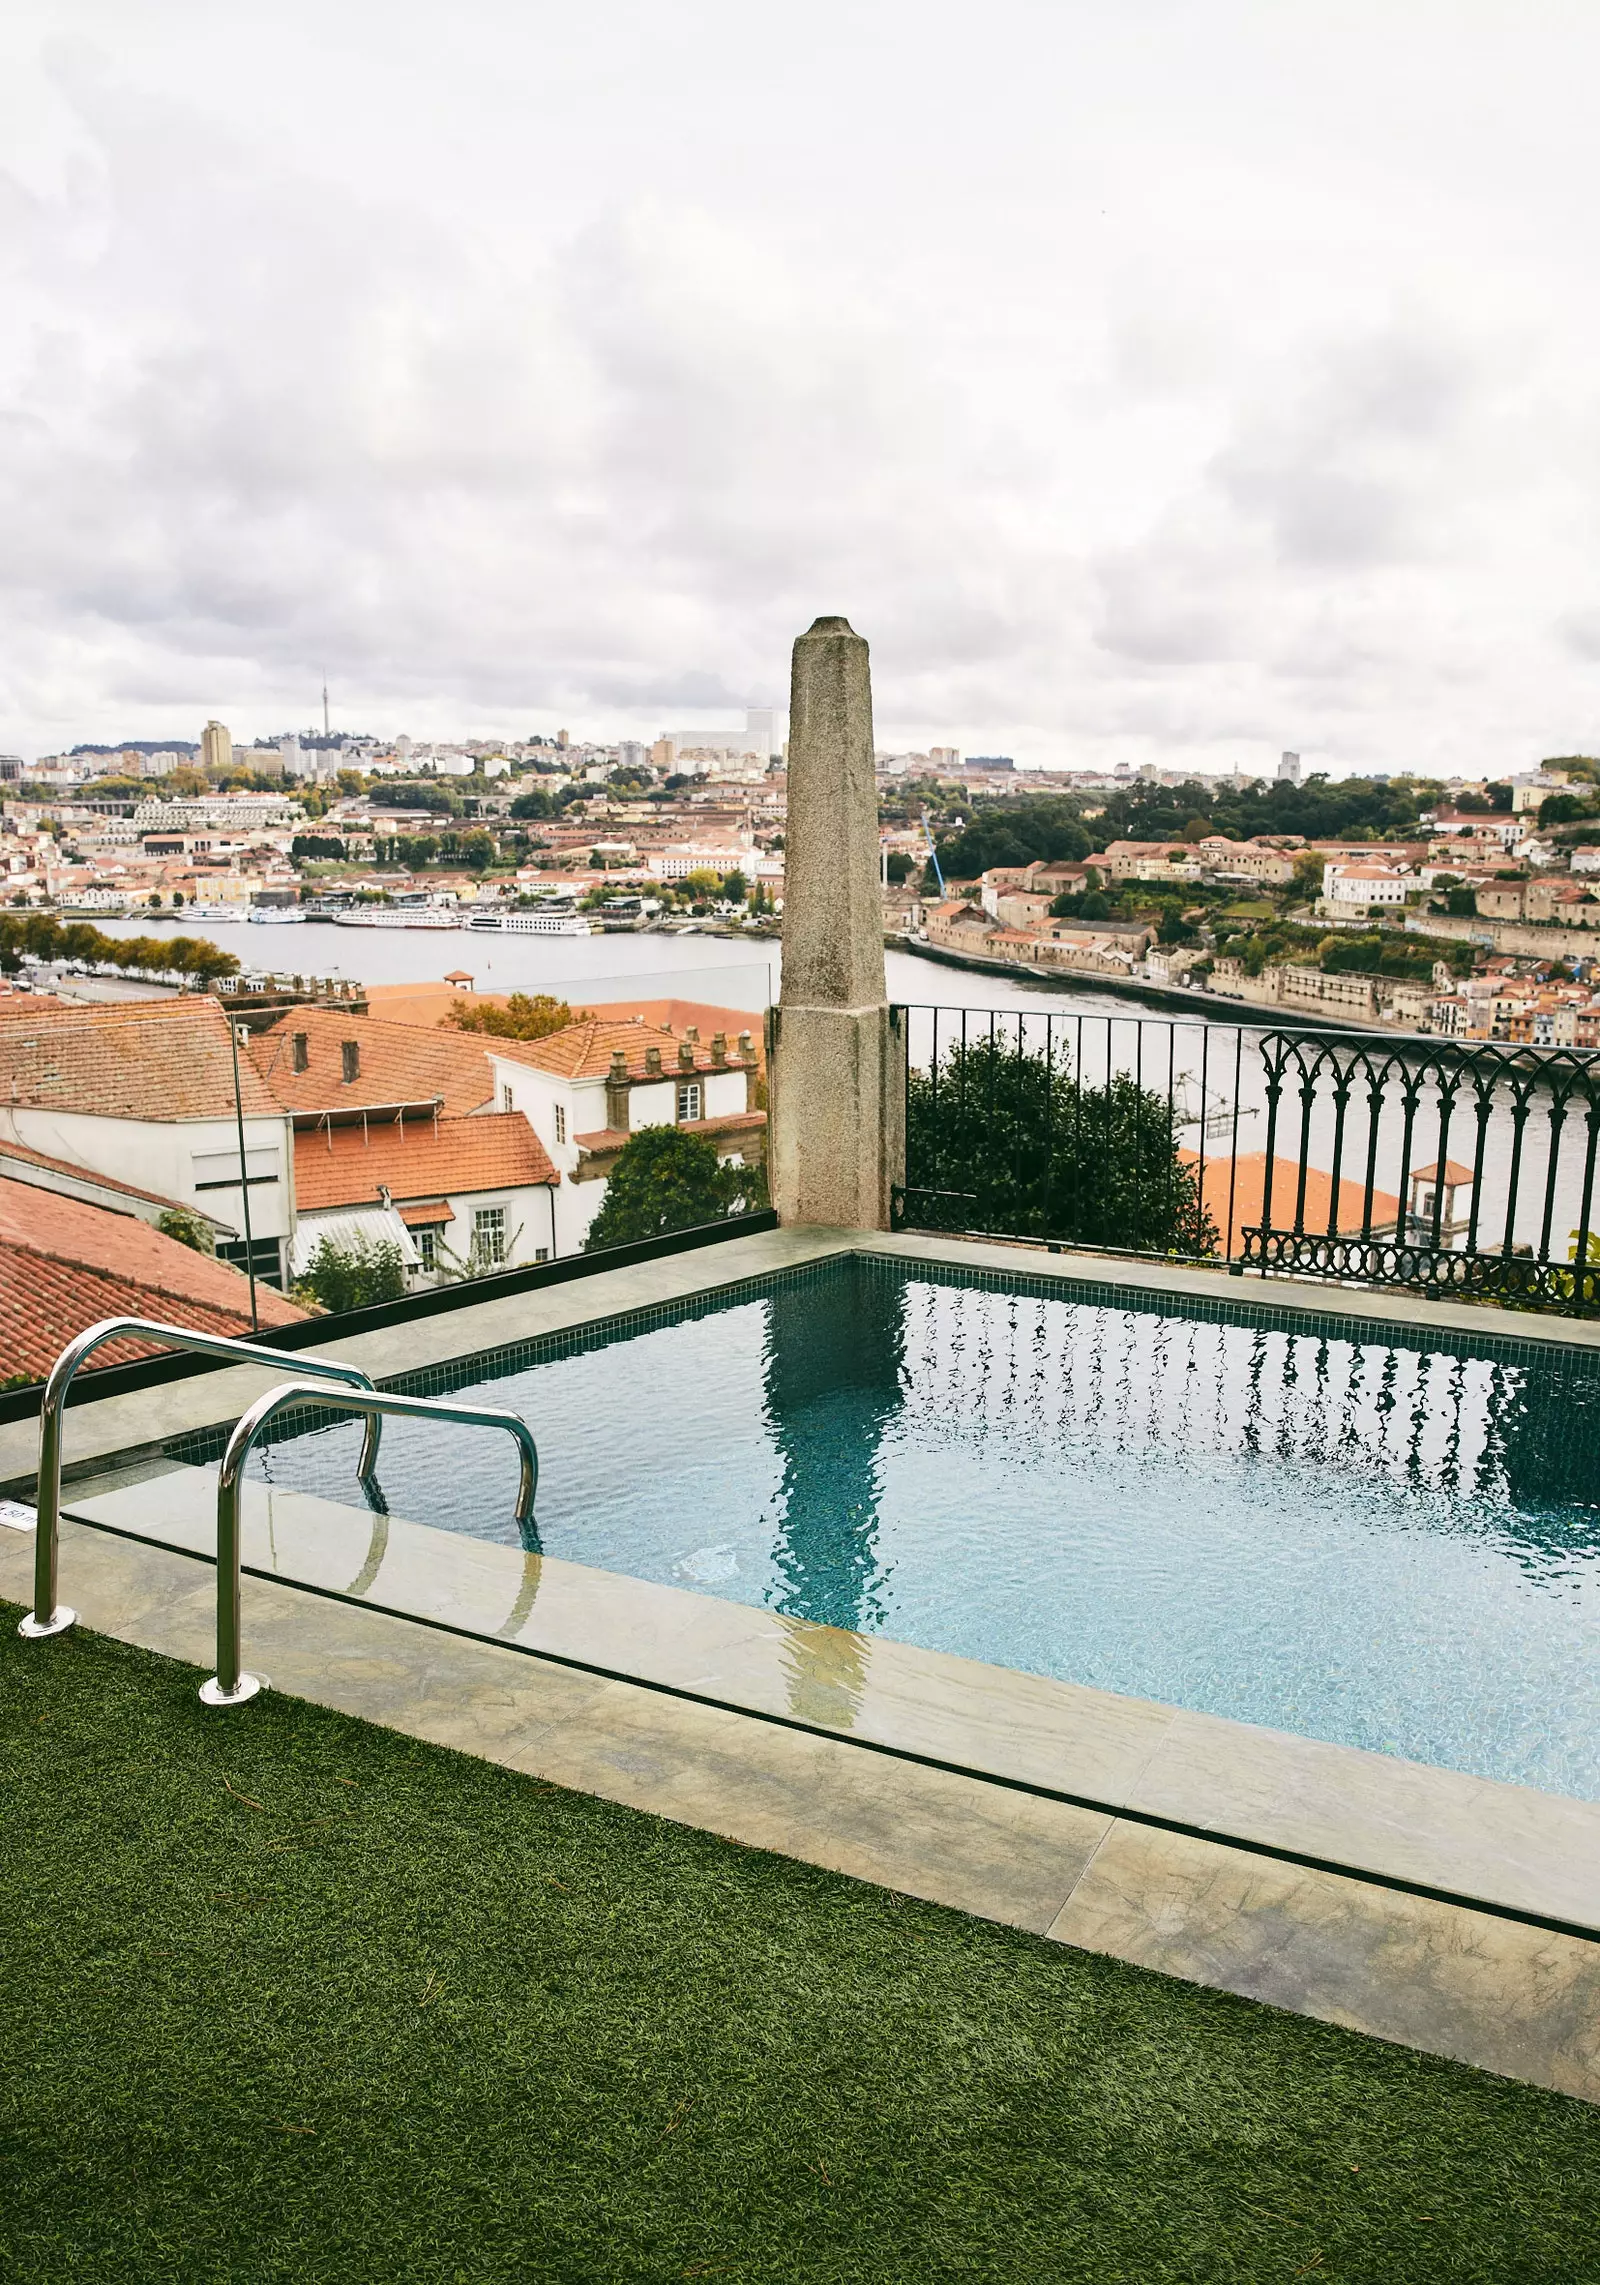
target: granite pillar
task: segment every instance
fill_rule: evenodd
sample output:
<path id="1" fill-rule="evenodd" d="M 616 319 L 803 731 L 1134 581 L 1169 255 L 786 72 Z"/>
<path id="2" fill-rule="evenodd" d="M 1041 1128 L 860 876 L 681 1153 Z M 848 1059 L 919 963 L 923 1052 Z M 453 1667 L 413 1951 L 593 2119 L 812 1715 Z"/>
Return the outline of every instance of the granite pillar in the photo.
<path id="1" fill-rule="evenodd" d="M 773 1201 L 783 1222 L 877 1229 L 889 1227 L 891 1186 L 902 1178 L 904 1105 L 903 1043 L 887 1009 L 868 644 L 840 617 L 823 617 L 794 643 L 791 688 L 781 997 L 771 1019 L 770 1169 Z"/>

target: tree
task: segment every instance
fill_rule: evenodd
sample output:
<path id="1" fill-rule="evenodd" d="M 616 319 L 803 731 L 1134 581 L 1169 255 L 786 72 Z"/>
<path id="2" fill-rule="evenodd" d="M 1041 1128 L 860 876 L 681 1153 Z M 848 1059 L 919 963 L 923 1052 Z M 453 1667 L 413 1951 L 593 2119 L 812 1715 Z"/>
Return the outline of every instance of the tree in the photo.
<path id="1" fill-rule="evenodd" d="M 603 1203 L 585 1241 L 585 1252 L 662 1236 L 676 1230 L 700 1227 L 767 1204 L 763 1170 L 736 1163 L 723 1166 L 711 1141 L 671 1125 L 643 1128 L 623 1148 L 610 1175 Z"/>
<path id="2" fill-rule="evenodd" d="M 1538 822 L 1541 828 L 1579 821 L 1594 814 L 1590 801 L 1574 793 L 1557 793 L 1545 798 L 1539 807 Z"/>
<path id="3" fill-rule="evenodd" d="M 748 892 L 746 880 L 742 871 L 735 869 L 724 876 L 721 883 L 721 894 L 724 900 L 731 903 L 741 904 L 745 902 Z"/>
<path id="4" fill-rule="evenodd" d="M 886 863 L 887 878 L 891 885 L 902 885 L 910 876 L 915 868 L 916 861 L 910 853 L 902 851 L 889 852 Z"/>
<path id="5" fill-rule="evenodd" d="M 330 1233 L 323 1233 L 295 1293 L 295 1297 L 334 1314 L 404 1297 L 406 1289 L 404 1264 L 399 1244 L 392 1240 L 372 1240 L 363 1235 L 352 1236 L 341 1247 Z"/>
<path id="6" fill-rule="evenodd" d="M 163 1210 L 156 1225 L 160 1233 L 199 1253 L 210 1255 L 215 1253 L 214 1233 L 209 1223 L 191 1210 L 180 1206 L 174 1206 Z"/>
<path id="7" fill-rule="evenodd" d="M 1294 859 L 1293 889 L 1302 898 L 1313 899 L 1321 894 L 1326 861 L 1325 857 L 1318 851 L 1307 849 L 1297 853 Z"/>
<path id="8" fill-rule="evenodd" d="M 451 1007 L 446 1022 L 460 1031 L 504 1038 L 537 1040 L 565 1028 L 575 1019 L 568 1003 L 549 994 L 530 995 L 513 992 L 503 1007 L 491 1001 L 457 1000 Z"/>
<path id="9" fill-rule="evenodd" d="M 1078 861 L 1091 853 L 1092 841 L 1070 796 L 1007 799 L 1003 804 L 985 804 L 964 829 L 938 841 L 939 860 L 946 879 L 972 880 L 995 866 L 1023 866 L 1033 861 Z"/>
<path id="10" fill-rule="evenodd" d="M 1131 1251 L 1207 1256 L 1216 1251 L 1217 1233 L 1201 1203 L 1196 1168 L 1179 1157 L 1178 1131 L 1168 1098 L 1119 1073 L 1100 1086 L 1084 1085 L 1063 1054 L 1018 1053 L 1014 1042 L 985 1039 L 951 1048 L 931 1070 L 910 1072 L 907 1111 L 907 1187 L 921 1226 L 1077 1242 Z"/>

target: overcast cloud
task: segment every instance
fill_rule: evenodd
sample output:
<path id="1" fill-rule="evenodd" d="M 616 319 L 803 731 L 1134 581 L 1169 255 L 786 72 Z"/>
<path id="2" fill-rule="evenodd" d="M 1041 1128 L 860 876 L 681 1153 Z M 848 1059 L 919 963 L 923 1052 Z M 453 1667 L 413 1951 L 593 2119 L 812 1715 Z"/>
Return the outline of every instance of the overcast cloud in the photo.
<path id="1" fill-rule="evenodd" d="M 396 732 L 639 734 L 785 696 L 788 642 L 818 612 L 844 611 L 873 642 L 880 744 L 947 742 L 1040 762 L 1266 765 L 1288 744 L 1320 767 L 1505 770 L 1600 743 L 1600 354 L 1589 111 L 1600 64 L 1600 9 L 1535 0 L 1269 0 L 990 0 L 867 0 L 772 11 L 708 0 L 575 11 L 540 0 L 281 0 L 246 12 L 187 0 L 11 0 L 0 41 L 0 748 L 32 754 L 83 738 L 187 733 L 216 713 L 244 737 L 310 721 L 325 666 L 340 725 Z"/>

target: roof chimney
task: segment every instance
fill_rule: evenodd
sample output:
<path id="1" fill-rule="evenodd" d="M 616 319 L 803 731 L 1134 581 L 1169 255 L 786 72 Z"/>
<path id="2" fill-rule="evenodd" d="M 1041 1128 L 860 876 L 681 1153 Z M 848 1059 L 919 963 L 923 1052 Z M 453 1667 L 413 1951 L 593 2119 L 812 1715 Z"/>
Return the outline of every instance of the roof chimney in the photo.
<path id="1" fill-rule="evenodd" d="M 628 1076 L 626 1058 L 623 1049 L 617 1048 L 612 1051 L 608 1081 L 613 1084 L 625 1082 Z"/>
<path id="2" fill-rule="evenodd" d="M 360 1077 L 360 1049 L 359 1042 L 353 1038 L 341 1041 L 342 1081 L 346 1084 L 352 1083 Z"/>
<path id="3" fill-rule="evenodd" d="M 662 1071 L 662 1060 L 660 1047 L 647 1047 L 645 1055 L 646 1075 L 651 1076 L 660 1076 Z"/>
<path id="4" fill-rule="evenodd" d="M 304 1073 L 309 1067 L 309 1050 L 308 1035 L 303 1032 L 297 1032 L 292 1035 L 291 1048 L 291 1064 L 293 1072 Z"/>
<path id="5" fill-rule="evenodd" d="M 749 1030 L 743 1030 L 738 1036 L 738 1050 L 741 1058 L 747 1060 L 753 1059 L 753 1046 L 752 1035 Z"/>
<path id="6" fill-rule="evenodd" d="M 681 1069 L 694 1070 L 696 1061 L 694 1048 L 687 1038 L 678 1046 L 678 1064 Z"/>
<path id="7" fill-rule="evenodd" d="M 711 1043 L 711 1058 L 714 1066 L 719 1067 L 725 1065 L 727 1058 L 727 1043 L 725 1033 L 719 1031 L 714 1034 Z"/>
<path id="8" fill-rule="evenodd" d="M 699 1032 L 697 1026 L 692 1024 L 685 1027 L 684 1037 L 686 1041 L 697 1045 L 699 1041 Z"/>

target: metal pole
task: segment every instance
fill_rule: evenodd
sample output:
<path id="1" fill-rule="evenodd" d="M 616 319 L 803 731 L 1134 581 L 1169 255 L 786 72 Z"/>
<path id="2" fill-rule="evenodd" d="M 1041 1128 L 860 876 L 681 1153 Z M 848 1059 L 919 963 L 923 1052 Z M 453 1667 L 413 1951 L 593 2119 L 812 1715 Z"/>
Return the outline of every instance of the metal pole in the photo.
<path id="1" fill-rule="evenodd" d="M 249 1280 L 252 1330 L 259 1331 L 259 1323 L 250 1208 L 248 1196 L 249 1183 L 246 1156 L 238 1055 L 237 1030 L 230 1010 L 228 1017 L 232 1055 L 242 1208 Z"/>
<path id="2" fill-rule="evenodd" d="M 264 1394 L 238 1421 L 228 1441 L 219 1470 L 217 1517 L 217 1673 L 200 1687 L 201 1701 L 209 1706 L 231 1706 L 249 1701 L 264 1685 L 263 1679 L 241 1669 L 241 1508 L 246 1465 L 253 1446 L 272 1418 L 289 1406 L 306 1403 L 360 1411 L 369 1417 L 390 1415 L 498 1428 L 513 1436 L 519 1447 L 520 1469 L 515 1518 L 520 1526 L 530 1523 L 538 1478 L 537 1448 L 530 1430 L 518 1416 L 493 1408 L 458 1405 L 452 1402 L 369 1391 L 345 1393 L 314 1382 L 288 1382 Z"/>
<path id="3" fill-rule="evenodd" d="M 240 1341 L 137 1318 L 111 1318 L 88 1327 L 61 1352 L 46 1383 L 41 1403 L 39 1460 L 36 1490 L 35 1608 L 19 1623 L 19 1633 L 32 1640 L 63 1632 L 74 1623 L 75 1611 L 56 1603 L 63 1426 L 65 1404 L 76 1371 L 95 1348 L 117 1337 L 136 1335 L 174 1349 L 283 1370 L 288 1361 L 283 1353 Z M 295 1370 L 338 1382 L 351 1390 L 372 1390 L 369 1376 L 359 1368 L 308 1355 L 294 1360 Z M 358 1471 L 364 1486 L 374 1478 L 382 1417 L 368 1413 Z"/>

